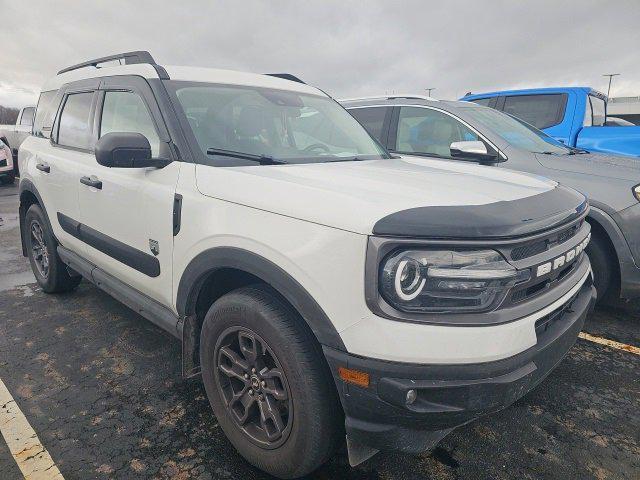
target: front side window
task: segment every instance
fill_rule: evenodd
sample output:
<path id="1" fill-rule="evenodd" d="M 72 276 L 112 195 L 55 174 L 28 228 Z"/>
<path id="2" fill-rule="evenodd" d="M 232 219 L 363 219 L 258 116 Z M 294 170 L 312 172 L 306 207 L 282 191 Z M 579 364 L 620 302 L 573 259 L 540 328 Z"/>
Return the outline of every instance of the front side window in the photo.
<path id="1" fill-rule="evenodd" d="M 175 81 L 170 81 L 170 85 L 187 120 L 200 150 L 214 163 L 215 158 L 224 157 L 224 151 L 272 158 L 288 163 L 305 163 L 388 158 L 387 154 L 352 116 L 333 100 L 324 96 L 249 86 L 237 86 Z"/>
<path id="2" fill-rule="evenodd" d="M 587 98 L 590 100 L 592 112 L 592 126 L 604 126 L 606 119 L 606 105 L 604 99 L 591 95 Z"/>
<path id="3" fill-rule="evenodd" d="M 58 90 L 51 90 L 53 91 L 42 92 L 39 98 L 36 110 L 33 128 L 33 134 L 40 137 L 48 138 L 50 135 L 51 129 L 59 101 L 55 105 L 53 104 Z"/>
<path id="4" fill-rule="evenodd" d="M 160 140 L 158 136 L 151 116 L 143 100 L 137 93 L 126 91 L 106 91 L 102 111 L 100 127 L 100 136 L 113 132 L 120 132 L 139 133 L 144 135 L 150 142 L 153 157 L 159 157 Z"/>
<path id="5" fill-rule="evenodd" d="M 507 113 L 523 120 L 539 129 L 544 129 L 557 125 L 562 122 L 567 101 L 567 94 L 543 94 L 539 95 L 528 95 L 506 96 L 503 111 Z"/>
<path id="6" fill-rule="evenodd" d="M 414 107 L 401 107 L 400 112 L 397 132 L 396 151 L 403 153 L 417 153 L 426 154 L 449 158 L 451 157 L 450 146 L 453 142 L 466 141 L 476 141 L 480 140 L 477 134 L 453 117 L 442 112 L 428 108 Z"/>
<path id="7" fill-rule="evenodd" d="M 33 107 L 28 107 L 23 109 L 23 111 L 20 122 L 20 125 L 29 126 L 33 125 L 33 121 L 35 108 Z"/>
<path id="8" fill-rule="evenodd" d="M 356 118 L 365 129 L 378 140 L 382 142 L 382 136 L 385 117 L 390 107 L 364 107 L 362 108 L 357 108 L 349 109 L 349 113 Z"/>
<path id="9" fill-rule="evenodd" d="M 518 148 L 534 153 L 567 154 L 571 152 L 571 150 L 545 133 L 513 117 L 492 109 L 472 107 L 465 107 L 465 113 L 476 122 L 478 122 L 491 130 L 510 144 Z"/>
<path id="10" fill-rule="evenodd" d="M 58 139 L 58 144 L 64 146 L 89 150 L 92 146 L 90 123 L 91 108 L 94 92 L 86 92 L 68 95 L 59 118 Z"/>

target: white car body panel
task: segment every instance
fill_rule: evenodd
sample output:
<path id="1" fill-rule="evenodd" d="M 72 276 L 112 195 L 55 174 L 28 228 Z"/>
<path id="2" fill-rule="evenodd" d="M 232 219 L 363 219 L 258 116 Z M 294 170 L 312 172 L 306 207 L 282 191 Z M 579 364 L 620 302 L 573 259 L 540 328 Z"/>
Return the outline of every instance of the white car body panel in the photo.
<path id="1" fill-rule="evenodd" d="M 539 177 L 529 176 L 506 170 L 474 165 L 462 165 L 444 161 L 406 157 L 400 159 L 270 166 L 215 168 L 197 165 L 197 178 L 198 190 L 207 196 L 362 234 L 370 234 L 376 221 L 385 216 L 398 211 L 416 207 L 475 205 L 514 200 L 542 193 L 555 187 L 557 183 Z"/>

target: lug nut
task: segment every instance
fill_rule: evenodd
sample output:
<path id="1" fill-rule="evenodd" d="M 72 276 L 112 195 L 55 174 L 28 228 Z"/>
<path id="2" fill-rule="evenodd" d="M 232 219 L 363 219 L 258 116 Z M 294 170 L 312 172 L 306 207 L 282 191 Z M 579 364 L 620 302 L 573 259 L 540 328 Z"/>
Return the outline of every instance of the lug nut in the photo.
<path id="1" fill-rule="evenodd" d="M 409 405 L 413 404 L 416 401 L 417 397 L 417 391 L 413 389 L 409 390 L 408 389 L 406 396 L 406 404 Z"/>
<path id="2" fill-rule="evenodd" d="M 252 373 L 256 374 L 254 373 L 256 373 L 256 369 L 254 368 L 252 368 Z"/>
<path id="3" fill-rule="evenodd" d="M 254 393 L 253 389 L 249 389 L 248 393 L 250 394 L 248 395 L 253 395 Z"/>
<path id="4" fill-rule="evenodd" d="M 245 379 L 248 379 L 249 377 L 249 375 L 245 373 L 244 376 Z"/>

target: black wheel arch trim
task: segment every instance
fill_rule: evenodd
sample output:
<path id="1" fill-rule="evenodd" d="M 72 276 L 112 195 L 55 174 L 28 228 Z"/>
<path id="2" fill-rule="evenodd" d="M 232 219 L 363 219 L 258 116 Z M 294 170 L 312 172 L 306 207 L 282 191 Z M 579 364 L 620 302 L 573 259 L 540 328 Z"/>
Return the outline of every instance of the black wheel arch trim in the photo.
<path id="1" fill-rule="evenodd" d="M 187 317 L 195 314 L 196 303 L 200 289 L 209 275 L 217 270 L 228 268 L 240 270 L 255 276 L 267 283 L 283 296 L 299 313 L 314 333 L 320 344 L 344 351 L 346 348 L 340 336 L 329 318 L 320 306 L 301 284 L 283 269 L 269 260 L 254 253 L 240 248 L 232 247 L 216 247 L 204 251 L 197 255 L 188 265 L 181 276 L 177 291 L 176 308 L 180 317 Z"/>
<path id="2" fill-rule="evenodd" d="M 20 179 L 18 197 L 20 202 L 19 207 L 19 222 L 22 253 L 24 257 L 28 256 L 25 237 L 24 235 L 25 229 L 25 223 L 26 210 L 22 204 L 22 196 L 24 192 L 28 192 L 34 195 L 38 203 L 44 214 L 47 227 L 57 243 L 59 243 L 56 237 L 53 229 L 43 200 L 34 184 L 29 179 Z"/>

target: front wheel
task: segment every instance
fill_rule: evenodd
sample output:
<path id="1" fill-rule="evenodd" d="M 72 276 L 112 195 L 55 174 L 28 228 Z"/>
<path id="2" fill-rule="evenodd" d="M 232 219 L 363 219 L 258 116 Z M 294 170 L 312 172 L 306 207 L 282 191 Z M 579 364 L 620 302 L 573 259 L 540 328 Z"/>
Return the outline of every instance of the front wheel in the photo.
<path id="1" fill-rule="evenodd" d="M 31 205 L 26 214 L 24 223 L 25 227 L 25 240 L 32 269 L 37 282 L 45 293 L 58 293 L 70 291 L 76 288 L 81 281 L 81 277 L 70 275 L 66 266 L 57 254 L 57 243 L 52 233 L 49 229 L 43 212 L 39 205 Z"/>
<path id="2" fill-rule="evenodd" d="M 223 296 L 209 308 L 202 327 L 200 350 L 203 380 L 211 405 L 220 425 L 228 438 L 241 455 L 254 466 L 280 478 L 297 478 L 311 472 L 327 461 L 335 448 L 341 432 L 342 415 L 335 388 L 318 345 L 297 314 L 271 288 L 260 286 L 252 286 L 239 289 Z"/>
<path id="3" fill-rule="evenodd" d="M 617 295 L 617 276 L 616 259 L 608 245 L 602 237 L 598 235 L 592 235 L 592 239 L 586 248 L 586 252 L 590 260 L 594 277 L 594 285 L 597 289 L 598 297 L 597 303 L 602 305 L 610 303 L 616 299 Z"/>

